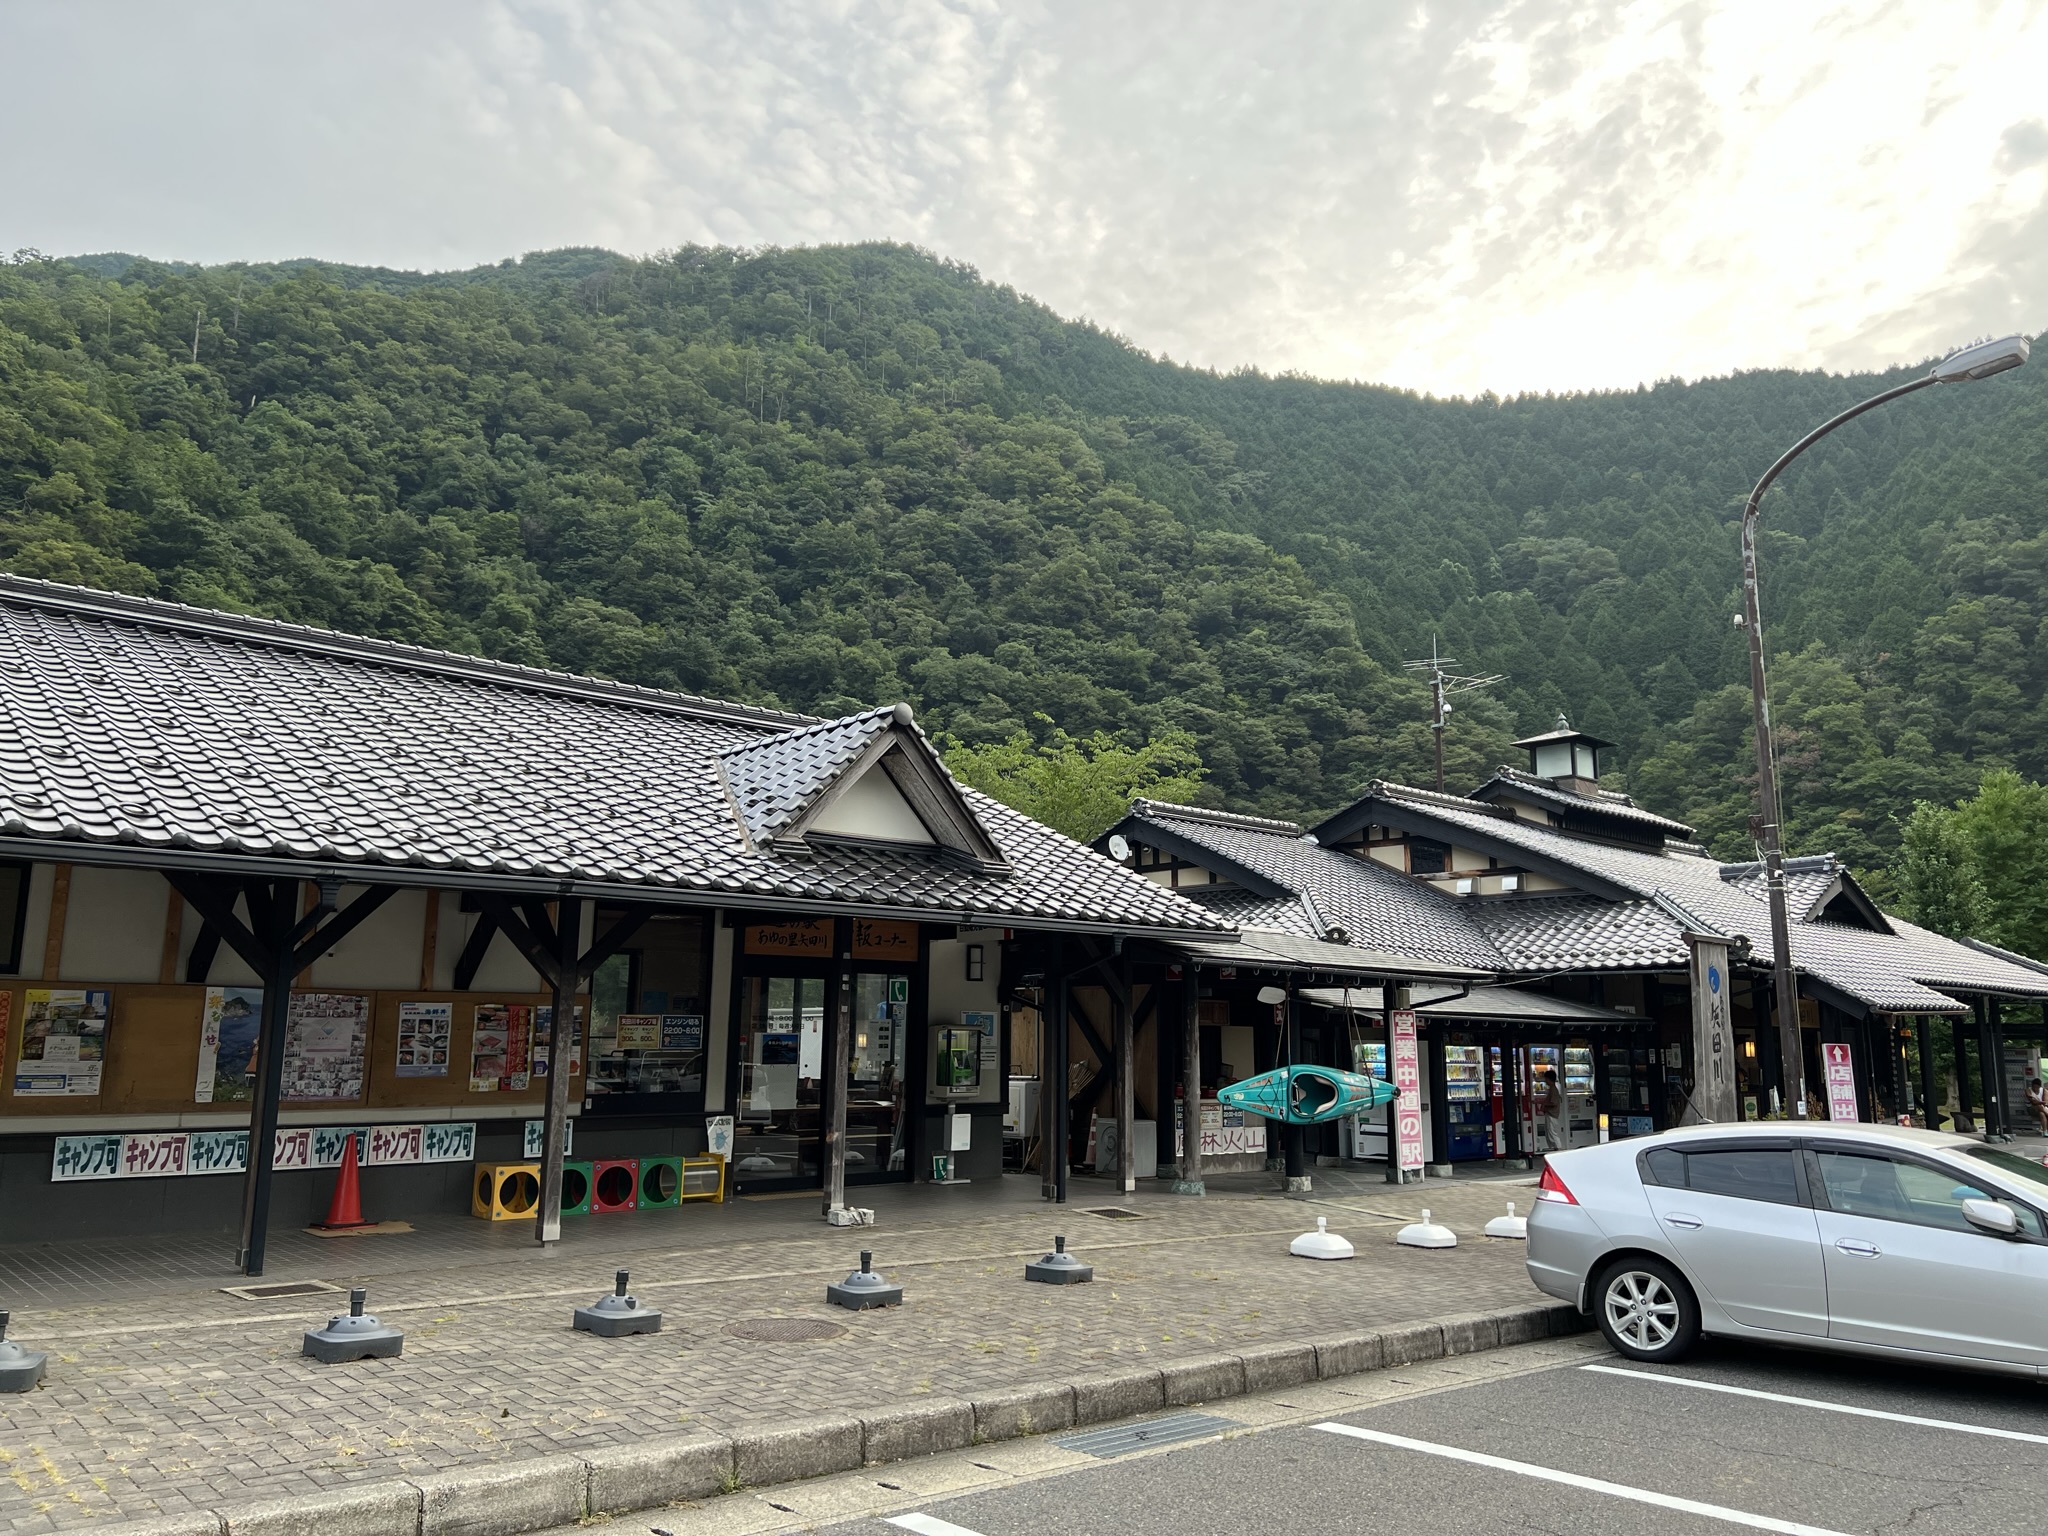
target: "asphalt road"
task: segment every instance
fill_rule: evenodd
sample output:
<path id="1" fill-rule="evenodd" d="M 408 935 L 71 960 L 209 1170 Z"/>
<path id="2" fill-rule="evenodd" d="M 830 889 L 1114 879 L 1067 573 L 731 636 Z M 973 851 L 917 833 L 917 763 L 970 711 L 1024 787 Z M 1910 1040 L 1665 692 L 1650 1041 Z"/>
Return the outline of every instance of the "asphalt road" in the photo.
<path id="1" fill-rule="evenodd" d="M 2033 1384 L 1709 1342 L 1690 1363 L 1665 1369 L 1638 1368 L 1595 1348 L 1549 1367 L 1301 1422 L 1245 1427 L 1236 1433 L 1024 1477 L 1005 1486 L 840 1524 L 805 1523 L 839 1536 L 1048 1536 L 1048 1532 L 1132 1536 L 1266 1536 L 1283 1529 L 1489 1536 L 1493 1533 L 1656 1533 L 1667 1536 L 1759 1530 L 1793 1533 L 1912 1533 L 1916 1536 L 2030 1536 L 2048 1529 L 2048 1392 Z M 1229 1421 L 1244 1405 L 1225 1402 L 1206 1411 Z"/>

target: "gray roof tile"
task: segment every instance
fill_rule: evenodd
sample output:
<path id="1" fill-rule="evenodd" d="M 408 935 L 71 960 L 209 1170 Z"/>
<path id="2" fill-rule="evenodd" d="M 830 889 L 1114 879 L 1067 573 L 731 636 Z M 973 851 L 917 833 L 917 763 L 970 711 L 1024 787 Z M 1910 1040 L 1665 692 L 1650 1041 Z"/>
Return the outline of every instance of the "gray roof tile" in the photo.
<path id="1" fill-rule="evenodd" d="M 0 575 L 0 844 L 32 838 L 150 849 L 216 850 L 360 867 L 359 879 L 417 871 L 473 871 L 637 890 L 855 905 L 1036 926 L 1078 925 L 1216 932 L 1229 924 L 1086 848 L 970 790 L 965 799 L 1011 862 L 1006 875 L 923 850 L 833 845 L 800 857 L 748 848 L 719 768 L 721 756 L 737 752 L 770 817 L 781 793 L 889 711 L 830 722 L 181 607 Z M 792 730 L 811 740 L 792 754 L 771 749 Z"/>

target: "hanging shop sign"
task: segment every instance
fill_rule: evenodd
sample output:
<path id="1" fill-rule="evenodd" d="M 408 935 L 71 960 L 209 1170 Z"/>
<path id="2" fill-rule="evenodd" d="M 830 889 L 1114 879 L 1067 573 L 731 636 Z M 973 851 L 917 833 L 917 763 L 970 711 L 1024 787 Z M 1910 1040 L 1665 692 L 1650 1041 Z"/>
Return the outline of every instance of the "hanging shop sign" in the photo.
<path id="1" fill-rule="evenodd" d="M 749 955 L 786 955 L 830 957 L 833 951 L 834 921 L 829 918 L 808 918 L 773 924 L 748 925 L 743 931 L 743 949 Z"/>
<path id="2" fill-rule="evenodd" d="M 31 989 L 25 992 L 21 1043 L 13 1088 L 17 1096 L 37 1095 L 90 1097 L 99 1095 L 106 1042 L 111 1015 L 111 991 L 91 989 Z"/>
<path id="3" fill-rule="evenodd" d="M 1852 1047 L 1846 1043 L 1828 1043 L 1823 1045 L 1824 1074 L 1830 1120 L 1853 1122 L 1859 1118 L 1854 1077 Z"/>
<path id="4" fill-rule="evenodd" d="M 1394 1108 L 1398 1168 L 1405 1173 L 1422 1169 L 1426 1160 L 1420 1089 L 1420 1065 L 1417 1035 L 1417 1016 L 1413 1010 L 1391 1010 L 1393 1082 L 1397 1092 Z"/>
<path id="5" fill-rule="evenodd" d="M 399 1078 L 444 1077 L 448 1075 L 451 1049 L 453 1004 L 445 1002 L 407 1001 L 399 1004 L 395 1073 Z"/>
<path id="6" fill-rule="evenodd" d="M 247 1169 L 248 1131 L 104 1133 L 56 1138 L 51 1177 L 53 1182 L 243 1173 Z M 362 1164 L 374 1166 L 473 1161 L 475 1153 L 475 1123 L 434 1123 L 426 1124 L 280 1129 L 274 1147 L 274 1166 L 280 1170 L 337 1167 L 348 1142 L 355 1139 Z"/>
<path id="7" fill-rule="evenodd" d="M 914 922 L 854 918 L 853 923 L 852 953 L 856 959 L 872 959 L 907 963 L 916 961 L 919 941 L 919 925 Z"/>

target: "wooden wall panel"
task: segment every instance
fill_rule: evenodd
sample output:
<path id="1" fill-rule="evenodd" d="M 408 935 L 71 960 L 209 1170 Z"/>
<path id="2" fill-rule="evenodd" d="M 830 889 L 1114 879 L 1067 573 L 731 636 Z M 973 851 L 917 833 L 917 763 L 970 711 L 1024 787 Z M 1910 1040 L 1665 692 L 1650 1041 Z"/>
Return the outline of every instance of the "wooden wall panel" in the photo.
<path id="1" fill-rule="evenodd" d="M 121 985 L 113 987 L 113 1013 L 99 1109 L 105 1113 L 179 1112 L 195 1108 L 194 1091 L 199 1051 L 204 989 L 177 985 Z"/>

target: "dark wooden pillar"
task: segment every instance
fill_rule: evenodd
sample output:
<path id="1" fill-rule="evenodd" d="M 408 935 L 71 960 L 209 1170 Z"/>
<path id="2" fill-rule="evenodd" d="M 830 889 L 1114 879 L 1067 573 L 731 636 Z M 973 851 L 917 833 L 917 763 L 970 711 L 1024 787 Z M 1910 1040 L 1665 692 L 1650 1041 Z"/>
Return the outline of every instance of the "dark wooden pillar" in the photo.
<path id="1" fill-rule="evenodd" d="M 1978 995 L 1974 1008 L 1980 1073 L 1983 1086 L 1984 1118 L 1983 1130 L 1988 1140 L 2003 1141 L 2011 1135 L 2011 1123 L 1997 1032 L 1997 1002 L 1983 995 Z"/>
<path id="2" fill-rule="evenodd" d="M 1072 1135 L 1070 1094 L 1071 1066 L 1070 980 L 1064 939 L 1057 936 L 1052 940 L 1052 957 L 1048 970 L 1052 1049 L 1046 1088 L 1052 1101 L 1052 1138 L 1048 1151 L 1053 1170 L 1052 1189 L 1054 1203 L 1065 1204 L 1068 1198 Z"/>
<path id="3" fill-rule="evenodd" d="M 1922 1112 L 1921 1124 L 1932 1130 L 1940 1130 L 1940 1097 L 1933 1052 L 1931 1022 L 1929 1016 L 1924 1014 L 1917 1017 L 1915 1024 L 1916 1043 L 1919 1057 Z"/>
<path id="4" fill-rule="evenodd" d="M 1105 977 L 1111 981 L 1110 991 L 1114 1033 L 1112 1044 L 1115 1062 L 1115 1110 L 1118 1127 L 1118 1190 L 1126 1195 L 1135 1193 L 1135 1088 L 1134 1015 L 1128 956 L 1120 952 L 1105 970 Z"/>
<path id="5" fill-rule="evenodd" d="M 1966 1128 L 1979 1129 L 1973 1114 L 1969 1063 L 1968 1036 L 1972 1031 L 1970 1022 L 1965 1015 L 1954 1015 L 1950 1021 L 1955 1062 L 1958 1102 L 1958 1116 L 1955 1128 L 1960 1131 Z"/>
<path id="6" fill-rule="evenodd" d="M 1182 998 L 1182 1131 L 1175 1192 L 1199 1197 L 1205 1194 L 1201 1157 L 1201 1104 L 1200 980 L 1198 970 L 1192 962 L 1183 963 Z M 1162 1012 L 1160 1039 L 1164 1040 L 1165 1017 Z"/>
<path id="7" fill-rule="evenodd" d="M 579 973 L 578 961 L 581 945 L 581 901 L 567 896 L 558 903 L 551 964 L 540 972 L 550 985 L 549 1073 L 544 1115 L 540 1199 L 535 1240 L 545 1247 L 561 1240 L 561 1193 L 572 1060 L 579 1037 L 574 1009 Z"/>
<path id="8" fill-rule="evenodd" d="M 1522 1142 L 1518 1084 L 1519 1048 L 1515 1035 L 1503 1032 L 1501 1047 L 1505 1157 L 1511 1161 L 1520 1161 L 1525 1155 Z"/>

